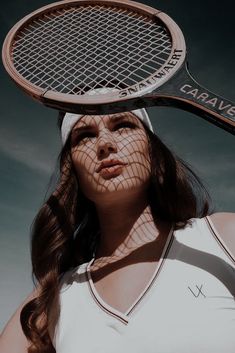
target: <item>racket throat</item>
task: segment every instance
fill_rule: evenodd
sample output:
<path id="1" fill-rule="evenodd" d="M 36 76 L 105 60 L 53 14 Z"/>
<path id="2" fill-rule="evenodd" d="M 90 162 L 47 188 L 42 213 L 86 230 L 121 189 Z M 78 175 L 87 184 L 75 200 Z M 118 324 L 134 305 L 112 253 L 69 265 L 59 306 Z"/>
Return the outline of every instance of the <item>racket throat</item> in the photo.
<path id="1" fill-rule="evenodd" d="M 186 64 L 184 64 L 170 80 L 153 92 L 145 97 L 149 99 L 154 98 L 154 105 L 163 106 L 171 106 L 185 110 L 193 113 L 234 134 L 235 134 L 235 104 L 211 92 L 198 84 L 189 72 Z"/>

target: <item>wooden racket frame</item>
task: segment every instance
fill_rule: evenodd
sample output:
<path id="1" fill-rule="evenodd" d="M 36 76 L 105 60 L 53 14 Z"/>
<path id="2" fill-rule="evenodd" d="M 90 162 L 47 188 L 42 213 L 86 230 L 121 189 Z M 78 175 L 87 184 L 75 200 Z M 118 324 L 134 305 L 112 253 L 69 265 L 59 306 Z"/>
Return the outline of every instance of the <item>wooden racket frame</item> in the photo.
<path id="1" fill-rule="evenodd" d="M 157 19 L 163 22 L 168 29 L 172 39 L 172 47 L 171 54 L 176 50 L 180 50 L 182 54 L 180 59 L 172 70 L 163 77 L 158 79 L 157 82 L 130 95 L 128 99 L 140 97 L 154 90 L 165 82 L 179 70 L 185 60 L 186 52 L 186 47 L 184 37 L 178 25 L 166 14 L 154 8 L 134 1 L 124 0 L 103 0 L 99 1 L 91 0 L 63 0 L 43 7 L 29 14 L 14 25 L 7 35 L 3 45 L 2 54 L 3 63 L 8 73 L 15 83 L 29 95 L 33 98 L 47 106 L 72 112 L 94 112 L 101 111 L 98 105 L 105 105 L 114 103 L 124 101 L 120 105 L 120 110 L 125 109 L 125 105 L 129 111 L 130 110 L 125 103 L 128 100 L 125 98 L 120 98 L 119 94 L 115 92 L 99 95 L 80 95 L 59 93 L 52 90 L 47 90 L 40 88 L 26 80 L 23 76 L 19 74 L 14 65 L 12 54 L 12 47 L 16 36 L 19 31 L 35 19 L 48 12 L 54 9 L 65 8 L 67 4 L 68 6 L 77 5 L 110 5 L 133 10 L 149 17 L 153 19 Z M 161 69 L 154 73 L 155 76 Z M 146 80 L 143 80 L 138 83 L 140 84 Z"/>

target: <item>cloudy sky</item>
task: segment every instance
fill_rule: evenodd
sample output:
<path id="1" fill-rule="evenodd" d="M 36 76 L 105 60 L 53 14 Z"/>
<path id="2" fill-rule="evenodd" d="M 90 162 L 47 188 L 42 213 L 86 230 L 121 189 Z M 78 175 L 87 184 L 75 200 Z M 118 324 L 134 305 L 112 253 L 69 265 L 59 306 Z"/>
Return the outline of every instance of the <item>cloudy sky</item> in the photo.
<path id="1" fill-rule="evenodd" d="M 29 247 L 30 225 L 44 199 L 60 148 L 60 138 L 56 126 L 56 112 L 33 101 L 22 93 L 9 78 L 1 65 L 0 144 L 0 264 L 1 271 L 0 288 L 0 330 L 19 304 L 32 289 Z M 162 10 L 172 17 L 182 29 L 187 43 L 189 67 L 195 78 L 204 86 L 222 96 L 235 102 L 235 75 L 234 16 L 235 4 L 233 0 L 225 0 L 219 3 L 212 0 L 197 1 L 181 0 L 149 1 L 141 1 Z M 235 212 L 235 164 L 234 160 L 235 148 L 235 137 L 203 120 L 189 113 L 170 108 L 151 108 L 149 111 L 155 130 L 167 144 L 192 165 L 210 191 L 216 210 Z M 1 29 L 0 34 L 2 42 L 6 34 L 15 22 L 30 12 L 48 3 L 43 0 L 6 0 L 1 5 L 0 23 Z"/>

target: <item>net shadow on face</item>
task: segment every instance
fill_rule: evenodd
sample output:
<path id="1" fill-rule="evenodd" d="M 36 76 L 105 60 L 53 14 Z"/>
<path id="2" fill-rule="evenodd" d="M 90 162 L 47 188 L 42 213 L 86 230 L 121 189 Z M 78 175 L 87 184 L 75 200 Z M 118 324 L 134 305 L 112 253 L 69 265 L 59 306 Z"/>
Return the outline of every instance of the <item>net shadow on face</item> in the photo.
<path id="1" fill-rule="evenodd" d="M 139 189 L 145 190 L 150 176 L 150 163 L 148 139 L 143 126 L 139 119 L 131 113 L 122 113 L 103 116 L 85 116 L 77 123 L 73 129 L 71 137 L 71 158 L 76 171 L 80 187 L 86 196 L 95 203 L 97 201 L 107 193 L 122 192 L 122 194 Z"/>
<path id="2" fill-rule="evenodd" d="M 93 236 L 92 245 L 93 252 L 97 247 L 100 240 L 99 229 L 99 225 L 94 229 L 92 228 L 97 220 L 97 212 L 94 206 L 107 200 L 114 205 L 116 201 L 123 204 L 131 198 L 144 195 L 147 201 L 148 196 L 147 194 L 151 172 L 150 149 L 149 138 L 141 121 L 136 116 L 131 113 L 121 113 L 108 116 L 86 116 L 80 120 L 74 127 L 67 143 L 70 148 L 70 162 L 65 160 L 62 164 L 61 180 L 69 181 L 72 169 L 77 180 L 77 191 L 64 188 L 62 197 L 66 200 L 67 194 L 78 192 L 76 202 L 76 218 L 85 210 L 85 218 L 78 218 L 90 229 L 84 233 L 84 238 L 80 237 L 81 241 L 88 244 L 91 237 Z M 142 219 L 136 223 L 132 230 L 135 234 L 135 238 L 130 237 L 132 245 L 125 243 L 123 248 L 119 248 L 118 252 L 111 260 L 117 264 L 120 258 L 129 258 L 130 253 L 134 253 L 141 243 L 148 243 L 149 251 L 151 255 L 151 244 L 154 240 L 154 236 L 148 226 L 149 220 L 151 216 L 150 214 L 145 214 Z M 78 237 L 79 246 L 81 247 L 80 241 Z M 102 258 L 99 264 L 102 266 Z"/>

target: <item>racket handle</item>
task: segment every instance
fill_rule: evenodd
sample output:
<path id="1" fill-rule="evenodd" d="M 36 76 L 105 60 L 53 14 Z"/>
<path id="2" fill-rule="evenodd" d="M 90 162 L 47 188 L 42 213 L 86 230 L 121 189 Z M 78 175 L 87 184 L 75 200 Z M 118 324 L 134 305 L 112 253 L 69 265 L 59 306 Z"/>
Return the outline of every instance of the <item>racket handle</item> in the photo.
<path id="1" fill-rule="evenodd" d="M 234 103 L 215 94 L 206 89 L 196 82 L 194 78 L 190 74 L 188 70 L 187 65 L 183 65 L 179 71 L 168 81 L 154 92 L 146 96 L 154 98 L 155 97 L 154 105 L 174 106 L 193 113 L 201 117 L 235 135 L 235 105 Z"/>

